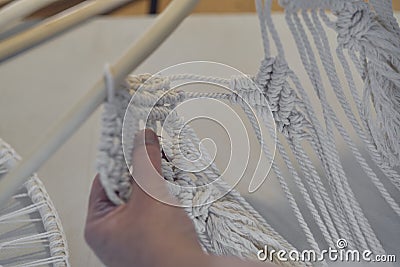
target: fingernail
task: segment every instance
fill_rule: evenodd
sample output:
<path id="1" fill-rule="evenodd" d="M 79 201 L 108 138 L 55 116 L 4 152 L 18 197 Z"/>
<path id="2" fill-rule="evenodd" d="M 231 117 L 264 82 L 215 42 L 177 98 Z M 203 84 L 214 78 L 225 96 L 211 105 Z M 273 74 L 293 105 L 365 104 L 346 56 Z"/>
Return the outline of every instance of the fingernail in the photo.
<path id="1" fill-rule="evenodd" d="M 150 129 L 146 129 L 139 132 L 135 135 L 134 142 L 134 147 L 138 147 L 144 145 L 155 145 L 159 146 L 158 136 Z"/>

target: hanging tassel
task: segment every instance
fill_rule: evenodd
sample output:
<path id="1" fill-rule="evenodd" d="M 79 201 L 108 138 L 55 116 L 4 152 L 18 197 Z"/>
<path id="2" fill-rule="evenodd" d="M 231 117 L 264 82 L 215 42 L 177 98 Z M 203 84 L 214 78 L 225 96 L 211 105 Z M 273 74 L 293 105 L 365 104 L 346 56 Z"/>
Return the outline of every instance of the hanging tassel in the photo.
<path id="1" fill-rule="evenodd" d="M 369 120 L 369 125 L 372 137 L 378 150 L 384 158 L 387 163 L 392 167 L 400 165 L 400 62 L 400 40 L 399 35 L 393 34 L 384 28 L 376 14 L 371 11 L 368 4 L 363 1 L 331 1 L 332 3 L 334 12 L 337 17 L 336 26 L 338 45 L 340 49 L 347 49 L 359 71 L 364 83 L 364 91 L 363 108 L 364 114 Z M 369 108 L 371 101 L 376 115 L 372 114 Z"/>

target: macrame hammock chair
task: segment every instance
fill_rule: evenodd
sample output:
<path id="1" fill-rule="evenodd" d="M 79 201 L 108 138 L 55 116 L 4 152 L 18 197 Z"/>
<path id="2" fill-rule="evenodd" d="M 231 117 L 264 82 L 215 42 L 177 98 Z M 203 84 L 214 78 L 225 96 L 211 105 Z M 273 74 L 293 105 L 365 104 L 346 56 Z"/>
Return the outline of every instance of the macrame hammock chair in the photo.
<path id="1" fill-rule="evenodd" d="M 68 249 L 65 236 L 60 219 L 54 206 L 42 183 L 36 175 L 33 175 L 5 206 L 0 211 L 0 266 L 9 267 L 23 267 L 46 266 L 66 267 L 70 266 L 68 260 Z M 8 172 L 16 163 L 20 158 L 12 148 L 0 138 L 0 178 Z"/>
<path id="2" fill-rule="evenodd" d="M 296 74 L 291 70 L 270 13 L 270 1 L 256 0 L 265 56 L 256 76 L 224 78 L 205 77 L 188 74 L 167 76 L 131 75 L 118 90 L 110 90 L 102 120 L 101 142 L 97 167 L 101 181 L 111 201 L 118 205 L 124 203 L 130 196 L 131 179 L 129 162 L 133 144 L 132 136 L 140 129 L 140 123 L 159 132 L 161 127 L 170 137 L 159 139 L 165 156 L 162 160 L 162 172 L 170 187 L 172 193 L 182 204 L 193 222 L 203 248 L 206 252 L 218 255 L 234 255 L 244 258 L 256 259 L 257 251 L 267 245 L 272 249 L 289 251 L 295 248 L 284 238 L 235 190 L 219 178 L 220 172 L 214 163 L 209 165 L 210 157 L 202 147 L 195 131 L 187 125 L 173 107 L 186 100 L 201 97 L 221 100 L 242 108 L 252 126 L 261 148 L 279 182 L 311 249 L 319 255 L 323 246 L 335 247 L 338 239 L 346 238 L 349 249 L 370 250 L 375 254 L 386 254 L 385 250 L 361 208 L 349 183 L 350 177 L 343 168 L 334 132 L 340 135 L 362 170 L 395 214 L 400 217 L 399 205 L 387 188 L 389 183 L 396 195 L 400 189 L 399 167 L 400 163 L 400 31 L 389 0 L 370 0 L 366 2 L 359 0 L 279 0 L 285 10 L 285 17 L 305 70 L 320 103 L 322 119 L 318 117 L 305 88 Z M 34 174 L 24 186 L 0 211 L 0 266 L 68 266 L 68 250 L 60 221 L 52 203 L 40 180 Z M 231 93 L 192 92 L 174 88 L 174 82 L 194 80 L 218 84 L 231 89 Z M 0 140 L 0 175 L 4 175 L 19 157 L 8 145 Z M 274 156 L 266 146 L 257 123 L 257 117 L 262 121 L 272 139 L 276 139 L 276 157 L 285 164 L 287 170 L 282 170 L 274 160 Z M 346 128 L 328 99 L 328 92 L 334 93 L 352 129 Z M 299 201 L 291 188 L 293 182 L 306 204 L 307 212 L 313 216 L 308 220 L 299 206 Z M 311 262 L 281 262 L 275 257 L 273 262 L 285 266 L 309 266 Z M 337 46 L 332 46 L 327 37 L 326 28 L 337 32 Z M 367 159 L 350 133 L 350 129 L 356 133 L 368 155 Z M 311 147 L 318 160 L 318 165 L 313 162 L 313 157 L 306 147 Z M 356 86 L 355 74 L 363 81 L 363 88 Z M 337 67 L 333 62 L 332 47 L 340 63 Z M 338 69 L 344 72 L 345 80 L 339 80 Z M 322 82 L 322 74 L 328 77 L 329 85 Z M 316 234 L 323 235 L 323 242 L 317 242 Z M 189 167 L 185 172 L 174 164 Z M 350 65 L 354 65 L 358 73 L 352 73 Z M 316 232 L 310 225 L 319 226 Z M 277 53 L 271 53 L 273 44 Z M 268 119 L 272 113 L 273 123 Z"/>
<path id="3" fill-rule="evenodd" d="M 309 247 L 319 255 L 323 246 L 336 247 L 337 239 L 346 238 L 349 249 L 370 250 L 375 254 L 385 254 L 385 250 L 356 199 L 341 161 L 333 132 L 337 131 L 348 147 L 362 170 L 379 191 L 381 196 L 396 214 L 400 217 L 400 207 L 380 180 L 385 179 L 394 186 L 397 194 L 400 189 L 400 180 L 398 169 L 400 162 L 400 30 L 392 12 L 391 1 L 371 0 L 367 3 L 360 0 L 281 0 L 280 4 L 285 8 L 285 16 L 306 72 L 319 99 L 324 119 L 319 119 L 299 78 L 289 67 L 281 41 L 270 15 L 270 1 L 256 0 L 265 54 L 258 73 L 248 78 L 233 77 L 229 79 L 196 76 L 191 74 L 174 75 L 170 76 L 132 75 L 128 77 L 125 84 L 108 97 L 102 121 L 102 130 L 98 169 L 102 183 L 111 201 L 118 205 L 129 199 L 131 180 L 130 170 L 127 166 L 133 146 L 132 136 L 139 130 L 141 121 L 149 128 L 168 133 L 169 138 L 160 138 L 163 152 L 169 160 L 162 158 L 163 177 L 170 182 L 171 191 L 184 206 L 194 225 L 204 250 L 217 255 L 234 255 L 244 258 L 256 259 L 256 252 L 266 245 L 275 250 L 283 249 L 289 251 L 295 248 L 272 228 L 268 223 L 235 189 L 213 202 L 208 201 L 215 195 L 221 194 L 229 186 L 219 178 L 220 172 L 214 163 L 207 167 L 209 155 L 199 147 L 200 140 L 174 109 L 180 102 L 197 97 L 205 97 L 224 100 L 228 103 L 242 107 L 252 125 L 265 157 L 272 162 L 272 168 L 299 224 L 306 237 Z M 256 119 L 245 103 L 249 104 L 270 132 L 271 138 L 275 138 L 274 125 L 267 120 L 269 109 L 276 124 L 277 133 L 276 156 L 284 162 L 290 175 L 286 176 L 273 160 L 273 156 L 263 143 L 263 139 L 256 125 Z M 210 81 L 232 89 L 231 93 L 207 93 L 191 92 L 172 87 L 175 81 L 192 80 Z M 367 160 L 338 117 L 337 111 L 333 109 L 327 96 L 328 89 L 333 91 L 347 118 L 368 152 L 371 160 Z M 311 222 L 306 220 L 288 183 L 293 180 L 313 217 Z M 323 24 L 337 32 L 337 46 L 335 50 L 341 66 L 334 65 L 331 49 Z M 205 162 L 187 161 L 183 164 L 198 164 L 206 167 L 200 172 L 186 171 L 173 166 L 186 158 L 201 159 Z M 363 88 L 357 88 L 349 64 L 354 64 L 363 82 Z M 312 161 L 310 153 L 304 149 L 305 145 L 311 146 L 323 169 L 318 169 Z M 309 223 L 317 224 L 325 243 L 318 243 Z M 281 262 L 274 258 L 276 264 L 292 266 L 313 265 L 306 262 Z M 337 70 L 341 67 L 347 80 L 339 80 Z M 323 71 L 329 80 L 329 86 L 321 82 Z M 278 54 L 272 55 L 270 51 L 272 40 Z M 213 181 L 212 186 L 204 190 L 202 186 Z M 356 112 L 350 106 L 351 101 L 355 102 Z M 318 50 L 318 56 L 313 53 L 312 45 Z M 175 190 L 173 184 L 181 187 Z M 351 98 L 345 96 L 349 91 Z"/>

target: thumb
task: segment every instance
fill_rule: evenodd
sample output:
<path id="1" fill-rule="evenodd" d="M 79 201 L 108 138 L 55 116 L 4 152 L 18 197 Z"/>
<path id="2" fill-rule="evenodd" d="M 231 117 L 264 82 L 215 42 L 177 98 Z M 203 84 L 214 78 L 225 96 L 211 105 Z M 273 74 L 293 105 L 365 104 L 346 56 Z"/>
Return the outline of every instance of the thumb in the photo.
<path id="1" fill-rule="evenodd" d="M 87 222 L 90 222 L 95 220 L 104 216 L 116 208 L 116 206 L 111 202 L 107 196 L 105 191 L 100 181 L 99 174 L 97 174 L 92 184 L 89 200 L 89 204 L 87 218 Z"/>
<path id="2" fill-rule="evenodd" d="M 158 137 L 152 130 L 146 129 L 136 134 L 134 140 L 134 147 L 132 157 L 132 174 L 134 181 L 132 187 L 132 193 L 130 202 L 143 201 L 143 199 L 158 200 L 162 202 L 170 203 L 174 201 L 168 190 L 166 182 L 162 175 L 161 166 L 161 155 Z"/>

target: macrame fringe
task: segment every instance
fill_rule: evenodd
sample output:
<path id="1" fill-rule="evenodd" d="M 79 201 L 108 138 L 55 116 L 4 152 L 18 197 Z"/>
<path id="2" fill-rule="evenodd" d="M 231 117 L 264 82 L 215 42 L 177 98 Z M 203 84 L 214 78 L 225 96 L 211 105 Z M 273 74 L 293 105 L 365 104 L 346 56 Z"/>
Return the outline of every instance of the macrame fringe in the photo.
<path id="1" fill-rule="evenodd" d="M 21 227 L 30 223 L 34 224 L 40 222 L 45 232 L 40 233 L 18 234 L 18 236 L 0 240 L 0 251 L 6 249 L 12 249 L 18 253 L 21 249 L 20 256 L 15 259 L 16 263 L 12 266 L 22 266 L 26 267 L 41 266 L 51 264 L 56 267 L 66 267 L 70 266 L 68 259 L 69 257 L 69 252 L 66 239 L 59 216 L 51 200 L 42 183 L 36 175 L 33 175 L 24 185 L 20 193 L 14 196 L 14 199 L 29 199 L 27 206 L 16 209 L 12 208 L 8 212 L 4 210 L 0 211 L 0 236 L 8 237 L 9 227 L 1 229 L 2 227 L 15 225 L 15 227 Z M 5 175 L 16 163 L 20 158 L 18 154 L 6 143 L 0 138 L 0 176 Z M 24 252 L 24 248 L 29 248 L 33 246 L 41 247 L 49 250 L 50 257 L 46 258 L 38 259 L 32 256 L 33 259 L 25 258 Z M 3 261 L 10 259 L 0 257 L 0 266 Z M 39 217 L 32 215 L 38 213 Z M 30 214 L 32 217 L 25 218 Z"/>

